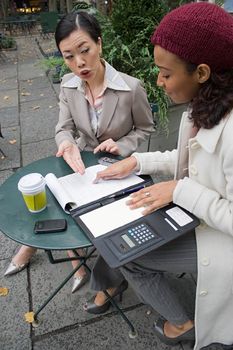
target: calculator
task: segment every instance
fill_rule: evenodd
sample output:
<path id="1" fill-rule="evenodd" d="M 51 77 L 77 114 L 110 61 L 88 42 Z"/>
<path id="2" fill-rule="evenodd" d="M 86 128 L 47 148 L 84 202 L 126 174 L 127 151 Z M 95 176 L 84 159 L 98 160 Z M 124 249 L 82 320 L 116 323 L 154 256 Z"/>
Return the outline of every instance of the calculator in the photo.
<path id="1" fill-rule="evenodd" d="M 139 217 L 138 219 L 126 223 L 122 222 L 122 225 L 109 231 L 96 236 L 95 227 L 94 227 L 92 232 L 83 220 L 83 215 L 74 216 L 75 221 L 79 224 L 100 254 L 105 260 L 111 268 L 117 268 L 137 259 L 146 254 L 190 232 L 194 231 L 196 227 L 200 224 L 200 220 L 191 213 L 173 203 L 167 205 L 158 209 L 147 215 Z M 98 211 L 99 207 L 95 210 Z"/>
<path id="2" fill-rule="evenodd" d="M 121 235 L 112 237 L 111 240 L 120 253 L 124 253 L 123 254 L 128 252 L 134 248 L 150 243 L 151 239 L 153 242 L 162 240 L 163 238 L 153 230 L 150 228 L 148 224 L 140 222 L 139 224 L 131 226 L 124 230 Z"/>

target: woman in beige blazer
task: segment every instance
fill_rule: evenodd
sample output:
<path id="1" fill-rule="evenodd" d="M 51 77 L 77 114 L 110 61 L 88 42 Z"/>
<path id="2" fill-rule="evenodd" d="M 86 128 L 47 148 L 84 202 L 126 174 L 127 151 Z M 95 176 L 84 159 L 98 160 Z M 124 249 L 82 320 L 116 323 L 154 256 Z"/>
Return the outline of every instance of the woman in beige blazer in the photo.
<path id="1" fill-rule="evenodd" d="M 135 290 L 142 301 L 153 308 L 161 315 L 154 325 L 154 334 L 166 344 L 175 345 L 182 341 L 195 341 L 194 349 L 199 350 L 212 343 L 226 344 L 232 349 L 233 343 L 233 152 L 233 18 L 218 6 L 210 3 L 201 2 L 184 5 L 166 15 L 156 30 L 152 38 L 155 62 L 160 70 L 157 82 L 176 103 L 190 102 L 189 110 L 183 114 L 180 126 L 177 150 L 144 154 L 135 153 L 130 157 L 111 166 L 106 170 L 98 174 L 96 180 L 103 179 L 121 178 L 137 170 L 141 174 L 157 174 L 174 175 L 174 180 L 158 183 L 134 193 L 127 203 L 131 209 L 142 207 L 142 213 L 146 215 L 172 201 L 197 216 L 201 222 L 195 233 L 191 232 L 180 238 L 120 268 L 121 272 Z M 164 272 L 177 273 L 186 272 L 197 273 L 195 315 L 185 308 L 182 301 L 169 284 L 167 276 Z M 99 258 L 93 269 L 92 280 L 92 289 L 103 290 L 109 288 L 110 295 L 115 295 L 122 291 L 122 277 L 107 267 L 103 259 Z M 105 312 L 111 304 L 102 292 L 98 292 L 96 297 L 85 304 L 85 310 L 94 313 Z M 110 283 L 115 280 L 118 284 Z"/>
<path id="2" fill-rule="evenodd" d="M 153 122 L 151 109 L 147 99 L 146 93 L 139 80 L 117 71 L 101 58 L 102 46 L 100 26 L 95 18 L 84 11 L 77 14 L 71 13 L 64 17 L 58 24 L 55 35 L 56 44 L 63 56 L 65 62 L 72 72 L 64 76 L 61 84 L 59 121 L 56 127 L 56 134 L 55 138 L 58 146 L 57 157 L 62 156 L 74 171 L 84 174 L 85 170 L 80 151 L 86 150 L 95 152 L 103 151 L 118 155 L 127 156 L 137 149 L 141 142 L 145 140 L 153 130 Z M 25 268 L 36 249 L 30 247 L 22 246 L 6 270 L 5 275 L 10 275 L 20 271 Z M 89 279 L 83 266 L 75 273 L 72 290 L 75 293 Z M 73 268 L 77 266 L 78 261 L 72 261 Z M 73 257 L 73 251 L 68 251 L 69 256 Z"/>

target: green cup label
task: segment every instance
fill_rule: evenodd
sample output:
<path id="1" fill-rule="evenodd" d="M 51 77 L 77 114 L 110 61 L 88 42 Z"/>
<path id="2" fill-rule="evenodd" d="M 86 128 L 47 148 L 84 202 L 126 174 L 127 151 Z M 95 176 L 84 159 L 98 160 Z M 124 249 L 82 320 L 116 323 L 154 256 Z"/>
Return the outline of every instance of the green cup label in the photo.
<path id="1" fill-rule="evenodd" d="M 42 211 L 46 206 L 46 192 L 45 190 L 41 192 L 36 194 L 24 194 L 23 192 L 23 197 L 28 209 L 33 212 L 35 212 Z"/>

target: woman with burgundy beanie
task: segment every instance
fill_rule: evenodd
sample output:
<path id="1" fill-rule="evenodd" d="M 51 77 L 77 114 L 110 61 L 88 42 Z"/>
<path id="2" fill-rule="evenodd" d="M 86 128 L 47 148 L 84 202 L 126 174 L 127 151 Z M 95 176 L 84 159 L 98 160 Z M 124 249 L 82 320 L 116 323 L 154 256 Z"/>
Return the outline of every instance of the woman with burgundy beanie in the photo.
<path id="1" fill-rule="evenodd" d="M 161 86 L 175 103 L 190 103 L 187 111 L 182 116 L 180 127 L 177 150 L 163 152 L 137 153 L 109 167 L 104 171 L 97 174 L 97 179 L 105 180 L 124 177 L 137 170 L 140 174 L 157 174 L 174 175 L 174 180 L 158 183 L 134 193 L 127 202 L 131 209 L 142 207 L 144 216 L 171 201 L 191 212 L 199 218 L 201 223 L 196 230 L 120 268 L 120 271 L 111 270 L 99 256 L 92 274 L 92 288 L 99 291 L 92 302 L 87 302 L 84 307 L 88 312 L 97 313 L 105 311 L 109 306 L 109 300 L 104 300 L 104 294 L 100 290 L 108 289 L 109 293 L 116 295 L 122 285 L 123 275 L 143 302 L 151 307 L 161 315 L 154 325 L 155 335 L 165 343 L 173 345 L 185 340 L 195 341 L 194 349 L 199 349 L 212 343 L 233 344 L 233 121 L 233 18 L 221 8 L 216 5 L 204 2 L 185 4 L 167 14 L 156 29 L 151 40 L 154 46 L 154 60 L 160 71 L 157 80 L 157 85 Z M 165 272 L 174 273 L 197 273 L 195 315 L 184 307 L 179 297 L 169 285 Z"/>

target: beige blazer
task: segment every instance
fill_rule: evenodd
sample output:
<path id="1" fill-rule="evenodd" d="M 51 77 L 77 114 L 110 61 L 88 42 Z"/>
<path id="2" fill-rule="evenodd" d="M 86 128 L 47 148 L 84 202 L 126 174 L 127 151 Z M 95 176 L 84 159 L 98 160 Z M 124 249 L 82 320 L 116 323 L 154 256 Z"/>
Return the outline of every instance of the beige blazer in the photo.
<path id="1" fill-rule="evenodd" d="M 56 134 L 55 139 L 58 147 L 63 140 L 69 140 L 74 143 L 76 142 L 80 150 L 92 150 L 105 140 L 112 138 L 118 145 L 121 156 L 127 156 L 137 149 L 141 142 L 145 140 L 154 129 L 151 109 L 147 99 L 146 93 L 139 80 L 125 74 L 117 72 L 115 69 L 106 63 L 112 72 L 116 72 L 114 78 L 118 83 L 116 87 L 112 84 L 113 88 L 107 88 L 104 94 L 103 105 L 103 110 L 100 119 L 97 134 L 96 136 L 92 130 L 88 108 L 88 103 L 83 94 L 77 87 L 80 79 L 72 73 L 65 75 L 61 84 L 60 97 L 60 109 L 59 120 L 56 129 Z"/>
<path id="2" fill-rule="evenodd" d="M 194 132 L 186 111 L 181 121 L 178 144 L 178 149 L 171 152 L 157 152 L 145 154 L 135 154 L 142 173 L 173 173 L 179 180 L 173 195 L 173 201 L 191 212 L 201 219 L 201 224 L 196 230 L 198 265 L 198 275 L 196 293 L 195 324 L 196 330 L 196 343 L 194 349 L 199 349 L 212 343 L 233 344 L 233 144 L 232 140 L 233 120 L 233 111 L 213 129 L 200 129 L 195 137 L 188 138 Z"/>

